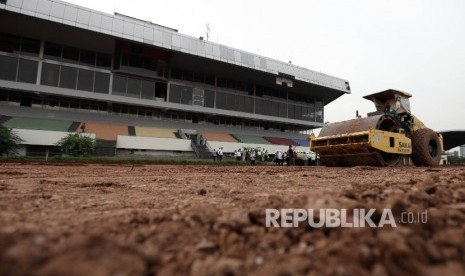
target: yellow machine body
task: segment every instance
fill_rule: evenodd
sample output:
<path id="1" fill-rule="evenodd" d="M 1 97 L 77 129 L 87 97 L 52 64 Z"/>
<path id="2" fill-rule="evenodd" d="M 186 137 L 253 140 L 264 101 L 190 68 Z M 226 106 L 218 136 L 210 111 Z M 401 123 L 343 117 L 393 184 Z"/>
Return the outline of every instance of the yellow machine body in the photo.
<path id="1" fill-rule="evenodd" d="M 442 137 L 426 127 L 424 123 L 410 113 L 409 94 L 401 91 L 391 89 L 363 97 L 373 101 L 377 111 L 370 113 L 368 117 L 327 124 L 322 128 L 318 137 L 312 134 L 310 138 L 310 150 L 318 153 L 322 165 L 333 166 L 357 166 L 361 165 L 386 166 L 395 166 L 401 163 L 403 157 L 411 157 L 416 165 L 425 165 L 430 166 L 435 165 L 442 150 Z M 415 138 L 415 143 L 411 141 Z"/>

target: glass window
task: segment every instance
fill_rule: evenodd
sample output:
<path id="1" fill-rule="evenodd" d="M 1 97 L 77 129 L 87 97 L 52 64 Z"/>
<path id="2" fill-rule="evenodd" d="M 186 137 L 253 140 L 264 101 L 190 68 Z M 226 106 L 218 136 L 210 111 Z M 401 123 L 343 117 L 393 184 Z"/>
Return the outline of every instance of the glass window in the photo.
<path id="1" fill-rule="evenodd" d="M 77 69 L 72 67 L 64 66 L 61 67 L 60 78 L 60 82 L 59 86 L 63 88 L 74 89 L 76 89 L 77 81 Z"/>
<path id="2" fill-rule="evenodd" d="M 301 120 L 302 118 L 302 107 L 299 105 L 295 105 L 294 112 L 294 118 L 298 120 Z"/>
<path id="3" fill-rule="evenodd" d="M 193 73 L 190 71 L 184 71 L 183 74 L 183 79 L 187 81 L 193 81 Z"/>
<path id="4" fill-rule="evenodd" d="M 214 106 L 215 95 L 214 93 L 216 92 L 209 90 L 205 90 L 204 93 L 204 106 L 207 107 L 213 108 Z"/>
<path id="5" fill-rule="evenodd" d="M 272 113 L 272 101 L 266 100 L 264 100 L 264 115 L 269 115 L 269 117 Z"/>
<path id="6" fill-rule="evenodd" d="M 253 96 L 254 92 L 254 85 L 250 83 L 247 83 L 246 86 L 246 91 L 249 93 L 247 94 Z"/>
<path id="7" fill-rule="evenodd" d="M 262 99 L 256 99 L 255 102 L 256 106 L 255 107 L 255 113 L 260 114 L 266 115 L 266 107 L 265 109 L 266 103 L 268 101 L 266 101 Z"/>
<path id="8" fill-rule="evenodd" d="M 65 101 L 60 101 L 59 104 L 59 106 L 65 108 L 69 108 L 69 102 Z"/>
<path id="9" fill-rule="evenodd" d="M 183 104 L 192 105 L 193 93 L 193 89 L 189 87 L 184 87 L 182 92 L 181 99 L 181 104 Z"/>
<path id="10" fill-rule="evenodd" d="M 171 74 L 171 78 L 174 79 L 182 79 L 182 71 L 176 69 L 172 69 Z"/>
<path id="11" fill-rule="evenodd" d="M 38 97 L 32 97 L 31 102 L 32 105 L 42 105 L 42 98 Z"/>
<path id="12" fill-rule="evenodd" d="M 141 97 L 143 98 L 150 99 L 154 99 L 155 95 L 155 82 L 143 80 L 141 82 Z"/>
<path id="13" fill-rule="evenodd" d="M 0 51 L 11 53 L 14 53 L 19 52 L 20 48 L 20 37 L 15 36 L 11 35 L 4 34 L 0 34 Z"/>
<path id="14" fill-rule="evenodd" d="M 27 55 L 38 56 L 40 51 L 40 41 L 38 40 L 29 39 L 23 38 L 22 40 L 21 53 L 25 55 Z"/>
<path id="15" fill-rule="evenodd" d="M 65 46 L 63 48 L 62 60 L 65 62 L 73 63 L 77 63 L 79 59 L 79 49 L 71 47 Z"/>
<path id="16" fill-rule="evenodd" d="M 278 102 L 272 102 L 272 106 L 271 115 L 277 117 L 279 116 L 279 109 L 280 103 Z"/>
<path id="17" fill-rule="evenodd" d="M 121 62 L 121 66 L 130 66 L 129 60 L 130 62 L 130 56 L 128 55 L 120 55 L 122 56 L 118 56 L 118 60 L 122 61 Z"/>
<path id="18" fill-rule="evenodd" d="M 47 63 L 43 63 L 42 67 L 41 80 L 41 84 L 44 85 L 54 86 L 58 86 L 59 74 L 60 69 L 59 65 L 51 64 Z"/>
<path id="19" fill-rule="evenodd" d="M 308 110 L 309 117 L 308 117 L 309 119 L 307 120 L 311 121 L 315 121 L 315 109 L 313 107 L 309 107 Z"/>
<path id="20" fill-rule="evenodd" d="M 89 70 L 79 69 L 78 76 L 78 83 L 77 88 L 78 90 L 89 91 L 93 91 L 94 73 L 94 72 Z"/>
<path id="21" fill-rule="evenodd" d="M 245 108 L 244 111 L 249 113 L 253 113 L 254 103 L 254 101 L 252 97 L 245 97 L 244 104 Z"/>
<path id="22" fill-rule="evenodd" d="M 287 118 L 287 104 L 285 103 L 280 103 L 279 106 L 279 117 Z"/>
<path id="23" fill-rule="evenodd" d="M 288 118 L 293 119 L 295 118 L 294 113 L 295 105 L 291 104 L 289 104 L 288 107 Z"/>
<path id="24" fill-rule="evenodd" d="M 317 107 L 316 112 L 316 121 L 319 122 L 323 122 L 323 109 L 318 109 Z"/>
<path id="25" fill-rule="evenodd" d="M 36 83 L 38 66 L 38 62 L 36 61 L 28 60 L 24 59 L 20 59 L 19 61 L 18 80 L 20 82 L 32 83 Z"/>
<path id="26" fill-rule="evenodd" d="M 10 93 L 8 101 L 9 100 L 11 102 L 13 102 L 20 103 L 21 99 L 20 96 L 12 93 Z"/>
<path id="27" fill-rule="evenodd" d="M 138 56 L 132 55 L 130 57 L 129 66 L 139 68 L 143 68 L 143 58 Z"/>
<path id="28" fill-rule="evenodd" d="M 97 67 L 102 68 L 103 68 L 107 69 L 111 67 L 111 55 L 109 54 L 98 53 L 97 56 Z"/>
<path id="29" fill-rule="evenodd" d="M 127 78 L 122 76 L 114 75 L 113 78 L 113 82 L 112 89 L 115 94 L 126 94 L 126 90 Z"/>
<path id="30" fill-rule="evenodd" d="M 309 96 L 306 96 L 305 98 L 305 102 L 309 104 L 310 105 L 314 105 L 314 98 Z"/>
<path id="31" fill-rule="evenodd" d="M 17 66 L 18 60 L 17 58 L 4 56 L 0 56 L 0 79 L 12 81 L 16 81 Z"/>
<path id="32" fill-rule="evenodd" d="M 263 97 L 264 91 L 264 87 L 260 86 L 257 85 L 256 88 L 256 92 L 255 90 L 256 97 Z"/>
<path id="33" fill-rule="evenodd" d="M 94 88 L 94 92 L 107 94 L 109 92 L 110 74 L 106 73 L 99 72 L 95 72 L 95 79 Z"/>
<path id="34" fill-rule="evenodd" d="M 73 102 L 75 101 L 71 102 L 70 103 L 70 108 L 78 109 L 79 107 L 79 102 Z"/>
<path id="35" fill-rule="evenodd" d="M 244 96 L 232 95 L 232 99 L 231 103 L 235 103 L 234 104 L 232 108 L 232 109 L 238 111 L 243 111 L 244 107 Z"/>
<path id="36" fill-rule="evenodd" d="M 234 89 L 236 88 L 236 82 L 237 81 L 228 79 L 227 82 L 227 88 Z"/>
<path id="37" fill-rule="evenodd" d="M 54 98 L 53 98 L 49 100 L 49 106 L 54 107 L 59 105 L 59 103 L 58 99 Z"/>
<path id="38" fill-rule="evenodd" d="M 157 64 L 156 60 L 149 58 L 145 58 L 144 60 L 144 64 L 143 68 L 147 70 L 153 71 L 157 71 Z"/>
<path id="39" fill-rule="evenodd" d="M 220 78 L 218 78 L 217 81 L 217 86 L 220 87 L 226 88 L 227 87 L 227 83 L 226 79 Z"/>
<path id="40" fill-rule="evenodd" d="M 127 86 L 127 95 L 129 95 L 133 96 L 140 97 L 140 85 L 141 81 L 137 79 L 129 78 L 128 77 Z"/>
<path id="41" fill-rule="evenodd" d="M 227 102 L 227 95 L 225 93 L 217 92 L 216 95 L 216 108 L 221 109 L 226 109 L 228 105 Z"/>
<path id="42" fill-rule="evenodd" d="M 167 87 L 167 83 L 158 82 L 156 83 L 155 92 L 155 97 L 161 98 L 164 102 L 166 99 Z"/>
<path id="43" fill-rule="evenodd" d="M 202 84 L 205 80 L 205 75 L 201 73 L 197 72 L 194 72 L 193 77 L 193 81 L 196 82 L 202 82 Z"/>
<path id="44" fill-rule="evenodd" d="M 96 58 L 96 53 L 91 51 L 81 50 L 80 52 L 79 63 L 83 65 L 91 66 L 95 66 Z"/>
<path id="45" fill-rule="evenodd" d="M 60 45 L 48 42 L 45 42 L 44 54 L 44 58 L 47 59 L 57 60 L 60 61 L 61 59 L 62 46 Z"/>
<path id="46" fill-rule="evenodd" d="M 170 86 L 169 101 L 170 102 L 176 103 L 180 103 L 181 101 L 181 97 L 182 91 L 180 86 L 171 84 Z"/>
<path id="47" fill-rule="evenodd" d="M 308 121 L 308 107 L 306 106 L 302 106 L 301 109 L 301 120 L 305 120 Z"/>
<path id="48" fill-rule="evenodd" d="M 211 85 L 215 85 L 215 77 L 212 75 L 208 75 L 208 73 L 205 77 L 205 83 Z"/>

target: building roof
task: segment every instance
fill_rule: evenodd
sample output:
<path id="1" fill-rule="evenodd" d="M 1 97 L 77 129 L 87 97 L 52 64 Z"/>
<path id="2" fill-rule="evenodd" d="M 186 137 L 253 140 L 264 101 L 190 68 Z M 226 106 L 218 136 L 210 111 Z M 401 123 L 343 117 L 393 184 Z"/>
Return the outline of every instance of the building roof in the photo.
<path id="1" fill-rule="evenodd" d="M 62 24 L 134 41 L 215 60 L 278 75 L 280 73 L 293 76 L 298 80 L 326 87 L 346 93 L 351 93 L 347 80 L 335 77 L 294 65 L 258 55 L 223 45 L 178 33 L 177 30 L 116 13 L 112 15 L 62 1 L 56 0 L 8 0 L 6 4 L 0 4 L 0 10 L 6 10 Z"/>

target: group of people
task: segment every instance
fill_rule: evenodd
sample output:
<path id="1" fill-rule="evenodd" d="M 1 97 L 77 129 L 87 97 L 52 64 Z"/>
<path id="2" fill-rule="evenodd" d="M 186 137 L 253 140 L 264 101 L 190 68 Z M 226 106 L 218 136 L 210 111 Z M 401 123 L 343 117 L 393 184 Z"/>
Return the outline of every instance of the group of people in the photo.
<path id="1" fill-rule="evenodd" d="M 214 149 L 212 153 L 213 161 L 222 161 L 223 157 L 223 149 L 221 146 L 218 150 Z"/>
<path id="2" fill-rule="evenodd" d="M 258 152 L 258 155 L 254 150 L 248 151 L 247 151 L 239 149 L 234 151 L 233 156 L 236 161 L 242 161 L 249 160 L 252 166 L 256 164 L 256 160 L 262 158 L 261 152 Z M 224 152 L 222 147 L 221 146 L 218 150 L 214 149 L 213 148 L 212 155 L 213 161 L 222 161 L 223 159 Z"/>
<path id="3" fill-rule="evenodd" d="M 293 148 L 290 144 L 288 150 L 284 152 L 281 151 L 277 151 L 275 154 L 275 164 L 279 166 L 283 166 L 285 160 L 287 166 L 295 165 L 295 161 L 297 157 L 296 155 L 295 148 L 296 147 Z"/>
<path id="4" fill-rule="evenodd" d="M 276 165 L 283 166 L 285 161 L 287 166 L 295 165 L 295 162 L 297 158 L 297 155 L 295 151 L 295 146 L 289 145 L 288 151 L 277 151 L 275 154 L 275 160 Z M 233 156 L 236 161 L 242 161 L 249 160 L 251 165 L 256 165 L 256 161 L 264 159 L 260 151 L 259 150 L 256 154 L 255 150 L 248 151 L 244 151 L 240 149 L 234 151 Z M 223 157 L 223 149 L 221 146 L 217 151 L 215 148 L 212 152 L 213 161 L 222 161 Z M 303 160 L 305 165 L 309 164 L 308 163 L 308 159 L 306 154 L 304 154 Z"/>

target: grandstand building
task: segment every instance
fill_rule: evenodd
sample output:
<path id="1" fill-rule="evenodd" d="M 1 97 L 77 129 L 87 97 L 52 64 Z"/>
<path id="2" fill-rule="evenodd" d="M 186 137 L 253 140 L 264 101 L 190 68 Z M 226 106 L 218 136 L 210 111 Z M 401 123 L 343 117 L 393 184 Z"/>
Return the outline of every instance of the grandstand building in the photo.
<path id="1" fill-rule="evenodd" d="M 67 133 L 79 131 L 85 122 L 85 132 L 95 136 L 102 154 L 147 153 L 197 155 L 222 145 L 226 153 L 248 145 L 260 145 L 272 152 L 288 144 L 300 146 L 302 151 L 308 150 L 308 138 L 301 131 L 322 127 L 324 120 L 324 106 L 346 93 L 351 93 L 348 81 L 304 68 L 194 37 L 180 34 L 177 30 L 116 13 L 111 15 L 58 0 L 0 0 L 0 123 L 16 130 L 25 141 L 24 154 L 39 153 L 52 146 Z M 207 141 L 203 148 L 199 141 Z"/>

